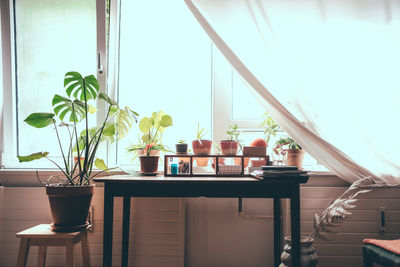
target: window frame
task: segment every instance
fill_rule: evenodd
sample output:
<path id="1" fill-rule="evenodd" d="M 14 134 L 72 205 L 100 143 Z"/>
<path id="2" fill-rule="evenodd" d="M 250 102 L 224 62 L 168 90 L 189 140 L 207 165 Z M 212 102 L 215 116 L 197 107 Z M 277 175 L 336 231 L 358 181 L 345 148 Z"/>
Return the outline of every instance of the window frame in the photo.
<path id="1" fill-rule="evenodd" d="M 17 74 L 15 36 L 15 0 L 0 1 L 1 27 L 1 42 L 2 48 L 1 53 L 2 69 L 1 73 L 2 77 L 2 98 L 0 102 L 0 134 L 1 138 L 0 147 L 1 154 L 0 161 L 0 167 L 8 169 L 19 169 L 43 167 L 49 169 L 54 167 L 46 164 L 35 162 L 34 165 L 27 164 L 23 167 L 19 165 L 17 158 L 18 151 L 17 104 Z M 100 92 L 107 92 L 107 83 L 108 71 L 106 38 L 107 40 L 107 23 L 106 19 L 107 5 L 108 0 L 96 0 L 96 41 L 97 45 L 96 50 L 92 52 L 97 54 L 97 71 L 96 75 L 100 85 Z M 105 117 L 106 104 L 101 101 L 97 101 L 97 120 L 100 121 Z M 108 163 L 108 157 L 106 159 Z"/>

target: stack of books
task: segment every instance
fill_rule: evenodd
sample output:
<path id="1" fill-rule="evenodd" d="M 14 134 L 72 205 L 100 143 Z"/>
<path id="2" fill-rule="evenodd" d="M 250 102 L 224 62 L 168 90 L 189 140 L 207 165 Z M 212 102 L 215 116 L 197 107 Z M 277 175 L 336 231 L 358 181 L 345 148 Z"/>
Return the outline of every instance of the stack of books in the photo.
<path id="1" fill-rule="evenodd" d="M 307 176 L 308 172 L 308 171 L 303 170 L 299 170 L 297 166 L 264 166 L 259 170 L 254 171 L 250 174 L 253 176 L 260 179 L 277 178 L 281 177 L 288 178 L 297 178 L 300 176 Z"/>

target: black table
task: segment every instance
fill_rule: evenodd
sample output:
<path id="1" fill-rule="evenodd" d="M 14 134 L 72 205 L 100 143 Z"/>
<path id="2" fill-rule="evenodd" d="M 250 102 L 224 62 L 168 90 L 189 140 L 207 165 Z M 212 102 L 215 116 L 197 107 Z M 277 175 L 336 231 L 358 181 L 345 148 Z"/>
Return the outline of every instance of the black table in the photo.
<path id="1" fill-rule="evenodd" d="M 232 178 L 226 177 L 165 177 L 161 176 L 153 177 L 138 177 L 127 175 L 120 175 L 103 178 L 95 178 L 94 182 L 104 182 L 104 218 L 103 241 L 103 267 L 111 267 L 112 257 L 113 213 L 114 197 L 123 197 L 123 218 L 122 241 L 122 261 L 121 266 L 128 266 L 129 229 L 130 225 L 130 197 L 210 197 L 233 198 L 273 198 L 274 222 L 274 266 L 280 265 L 280 256 L 282 247 L 281 242 L 282 231 L 281 226 L 281 209 L 280 198 L 290 198 L 291 208 L 291 231 L 293 262 L 294 267 L 300 267 L 300 183 L 306 183 L 309 177 L 305 176 L 296 178 L 290 177 L 269 178 L 269 180 L 260 180 L 249 177 L 238 177 Z"/>

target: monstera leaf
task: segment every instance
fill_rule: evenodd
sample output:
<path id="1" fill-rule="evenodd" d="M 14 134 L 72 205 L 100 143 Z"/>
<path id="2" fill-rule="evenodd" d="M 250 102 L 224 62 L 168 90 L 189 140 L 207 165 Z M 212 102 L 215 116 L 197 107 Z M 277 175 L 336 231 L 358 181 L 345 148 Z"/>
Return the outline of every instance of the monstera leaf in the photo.
<path id="1" fill-rule="evenodd" d="M 111 174 L 109 170 L 104 161 L 104 160 L 97 158 L 96 157 L 94 164 L 98 169 L 103 170 L 110 174 Z"/>
<path id="2" fill-rule="evenodd" d="M 117 140 L 119 140 L 125 137 L 129 131 L 132 126 L 132 123 L 137 120 L 136 115 L 137 113 L 133 111 L 128 107 L 125 107 L 125 109 L 120 109 L 117 113 L 115 118 L 116 124 L 117 136 Z"/>
<path id="3" fill-rule="evenodd" d="M 23 162 L 28 162 L 39 159 L 46 157 L 49 153 L 50 152 L 39 152 L 24 156 L 17 156 L 18 159 L 20 163 Z"/>
<path id="4" fill-rule="evenodd" d="M 64 117 L 69 113 L 70 113 L 69 117 L 69 121 L 72 122 L 78 122 L 82 120 L 85 116 L 85 104 L 82 102 L 76 99 L 73 101 L 68 98 L 61 96 L 56 94 L 53 98 L 52 102 L 53 108 L 54 111 L 61 120 L 64 120 Z"/>
<path id="5" fill-rule="evenodd" d="M 83 78 L 78 72 L 67 72 L 64 79 L 64 86 L 69 97 L 72 95 L 73 97 L 82 101 L 85 101 L 85 96 L 86 94 L 86 100 L 96 99 L 99 88 L 99 84 L 97 80 L 94 75 L 87 76 Z"/>
<path id="6" fill-rule="evenodd" d="M 54 118 L 55 114 L 53 113 L 32 113 L 24 120 L 26 123 L 34 127 L 39 128 L 43 128 L 56 122 Z"/>

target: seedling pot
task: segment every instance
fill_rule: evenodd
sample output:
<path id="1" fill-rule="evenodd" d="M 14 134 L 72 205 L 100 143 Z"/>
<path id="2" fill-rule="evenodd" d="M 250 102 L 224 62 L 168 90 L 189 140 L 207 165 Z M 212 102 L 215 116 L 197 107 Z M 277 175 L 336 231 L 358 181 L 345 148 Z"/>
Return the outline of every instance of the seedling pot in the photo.
<path id="1" fill-rule="evenodd" d="M 143 173 L 156 173 L 158 170 L 158 166 L 159 156 L 139 156 L 140 160 L 140 171 Z"/>
<path id="2" fill-rule="evenodd" d="M 220 143 L 221 151 L 222 155 L 236 155 L 238 150 L 239 144 L 237 141 L 231 140 L 221 140 Z"/>

